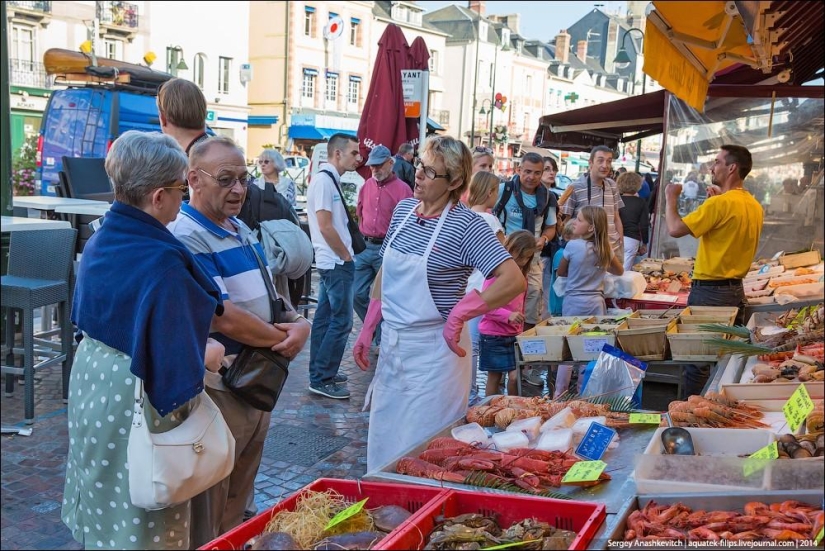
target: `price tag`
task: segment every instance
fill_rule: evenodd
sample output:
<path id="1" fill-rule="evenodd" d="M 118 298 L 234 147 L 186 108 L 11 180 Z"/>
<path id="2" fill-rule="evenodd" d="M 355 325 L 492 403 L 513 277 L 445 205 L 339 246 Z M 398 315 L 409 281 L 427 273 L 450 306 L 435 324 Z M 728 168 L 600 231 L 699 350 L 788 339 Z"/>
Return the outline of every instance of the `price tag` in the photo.
<path id="1" fill-rule="evenodd" d="M 763 265 L 759 270 L 758 273 L 761 274 L 767 273 L 770 269 L 770 266 L 766 264 L 767 265 Z"/>
<path id="2" fill-rule="evenodd" d="M 581 323 L 581 321 L 580 320 L 576 320 L 572 325 L 570 329 L 569 334 L 573 334 L 575 330 L 576 330 L 580 327 Z"/>
<path id="3" fill-rule="evenodd" d="M 661 424 L 661 414 L 633 413 L 629 413 L 629 423 L 634 424 L 654 424 L 658 425 Z"/>
<path id="4" fill-rule="evenodd" d="M 804 423 L 807 416 L 814 410 L 814 405 L 804 384 L 801 384 L 783 406 L 783 412 L 788 425 L 793 433 Z"/>
<path id="5" fill-rule="evenodd" d="M 604 461 L 581 461 L 574 464 L 566 473 L 561 482 L 569 484 L 585 482 L 597 481 L 607 465 Z"/>
<path id="6" fill-rule="evenodd" d="M 610 443 L 617 434 L 615 430 L 595 422 L 592 422 L 589 426 L 584 436 L 575 451 L 576 455 L 591 461 L 600 460 L 607 449 Z"/>
<path id="7" fill-rule="evenodd" d="M 527 339 L 521 338 L 518 342 L 523 355 L 545 355 L 547 352 L 546 343 L 544 339 Z"/>
<path id="8" fill-rule="evenodd" d="M 359 513 L 363 508 L 369 498 L 365 498 L 335 515 L 329 522 L 323 530 L 328 530 L 335 526 Z"/>
<path id="9" fill-rule="evenodd" d="M 743 473 L 745 477 L 747 477 L 754 473 L 762 470 L 767 465 L 769 461 L 779 458 L 778 452 L 777 443 L 773 442 L 750 455 L 743 465 Z"/>
<path id="10" fill-rule="evenodd" d="M 823 527 L 819 532 L 815 538 L 815 545 L 819 545 L 822 541 L 825 536 L 825 527 Z"/>
<path id="11" fill-rule="evenodd" d="M 609 339 L 605 338 L 583 338 L 583 352 L 588 353 L 597 353 L 602 351 L 604 345 L 608 344 Z"/>

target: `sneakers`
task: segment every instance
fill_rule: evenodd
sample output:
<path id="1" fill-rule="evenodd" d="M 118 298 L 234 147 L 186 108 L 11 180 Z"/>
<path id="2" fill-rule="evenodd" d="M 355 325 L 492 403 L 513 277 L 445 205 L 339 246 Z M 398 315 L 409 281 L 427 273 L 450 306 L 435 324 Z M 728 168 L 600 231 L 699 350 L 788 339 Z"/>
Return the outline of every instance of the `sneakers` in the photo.
<path id="1" fill-rule="evenodd" d="M 335 383 L 330 383 L 325 385 L 314 385 L 310 384 L 309 389 L 310 392 L 326 397 L 334 399 L 350 399 L 350 393 L 346 388 Z"/>
<path id="2" fill-rule="evenodd" d="M 345 374 L 339 373 L 334 376 L 333 381 L 336 383 L 344 383 L 348 381 L 348 377 Z"/>
<path id="3" fill-rule="evenodd" d="M 523 370 L 522 375 L 522 381 L 533 386 L 540 387 L 544 386 L 544 381 L 540 375 L 532 368 L 528 368 Z"/>

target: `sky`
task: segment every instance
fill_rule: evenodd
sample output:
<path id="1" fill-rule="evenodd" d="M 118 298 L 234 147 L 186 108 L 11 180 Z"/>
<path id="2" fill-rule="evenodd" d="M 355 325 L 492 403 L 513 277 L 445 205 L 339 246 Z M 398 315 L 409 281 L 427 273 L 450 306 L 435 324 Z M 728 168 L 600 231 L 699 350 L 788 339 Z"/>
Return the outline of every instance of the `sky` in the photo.
<path id="1" fill-rule="evenodd" d="M 624 10 L 626 3 L 622 1 L 597 0 L 593 2 L 583 1 L 486 1 L 486 15 L 504 15 L 516 13 L 520 14 L 520 34 L 528 39 L 538 39 L 546 42 L 556 36 L 561 29 L 566 29 L 592 10 L 595 5 L 603 5 L 602 9 L 606 11 Z M 461 1 L 420 0 L 415 3 L 426 8 L 428 13 L 452 4 L 466 7 L 469 2 Z"/>

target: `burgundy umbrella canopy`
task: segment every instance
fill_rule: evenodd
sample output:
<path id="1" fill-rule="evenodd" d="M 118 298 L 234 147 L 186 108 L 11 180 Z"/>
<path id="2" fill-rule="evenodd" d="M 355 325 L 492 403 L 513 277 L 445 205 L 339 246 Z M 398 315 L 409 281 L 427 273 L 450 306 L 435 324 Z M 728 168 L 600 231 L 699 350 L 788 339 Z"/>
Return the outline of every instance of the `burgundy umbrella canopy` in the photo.
<path id="1" fill-rule="evenodd" d="M 386 145 L 394 155 L 400 145 L 408 140 L 403 97 L 401 71 L 406 68 L 409 62 L 409 47 L 400 26 L 390 24 L 380 38 L 378 52 L 367 96 L 359 125 L 357 135 L 360 142 L 360 151 L 365 163 L 371 149 L 378 145 Z M 370 170 L 362 165 L 357 171 L 367 179 L 370 175 Z"/>
<path id="2" fill-rule="evenodd" d="M 407 69 L 428 71 L 430 55 L 427 47 L 422 37 L 418 36 L 413 42 L 409 49 L 409 56 Z M 418 150 L 418 144 L 420 133 L 420 118 L 406 118 L 406 133 L 407 141 L 410 143 Z"/>

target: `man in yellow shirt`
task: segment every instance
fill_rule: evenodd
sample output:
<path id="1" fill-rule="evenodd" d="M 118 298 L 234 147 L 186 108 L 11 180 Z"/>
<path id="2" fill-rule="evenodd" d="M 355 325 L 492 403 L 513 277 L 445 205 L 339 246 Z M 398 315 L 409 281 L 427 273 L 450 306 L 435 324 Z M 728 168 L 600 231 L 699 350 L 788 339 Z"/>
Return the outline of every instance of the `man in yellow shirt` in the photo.
<path id="1" fill-rule="evenodd" d="M 742 280 L 747 273 L 756 253 L 762 228 L 764 213 L 762 206 L 742 185 L 752 166 L 752 157 L 747 148 L 735 145 L 723 145 L 711 168 L 711 185 L 707 188 L 708 198 L 701 206 L 683 218 L 678 214 L 678 199 L 683 187 L 678 184 L 669 184 L 666 189 L 666 221 L 669 235 L 676 238 L 690 234 L 700 240 L 693 273 L 693 281 L 687 305 L 724 306 L 740 307 L 737 323 L 741 324 L 745 299 Z M 687 365 L 683 395 L 700 394 L 707 379 L 709 370 Z"/>

